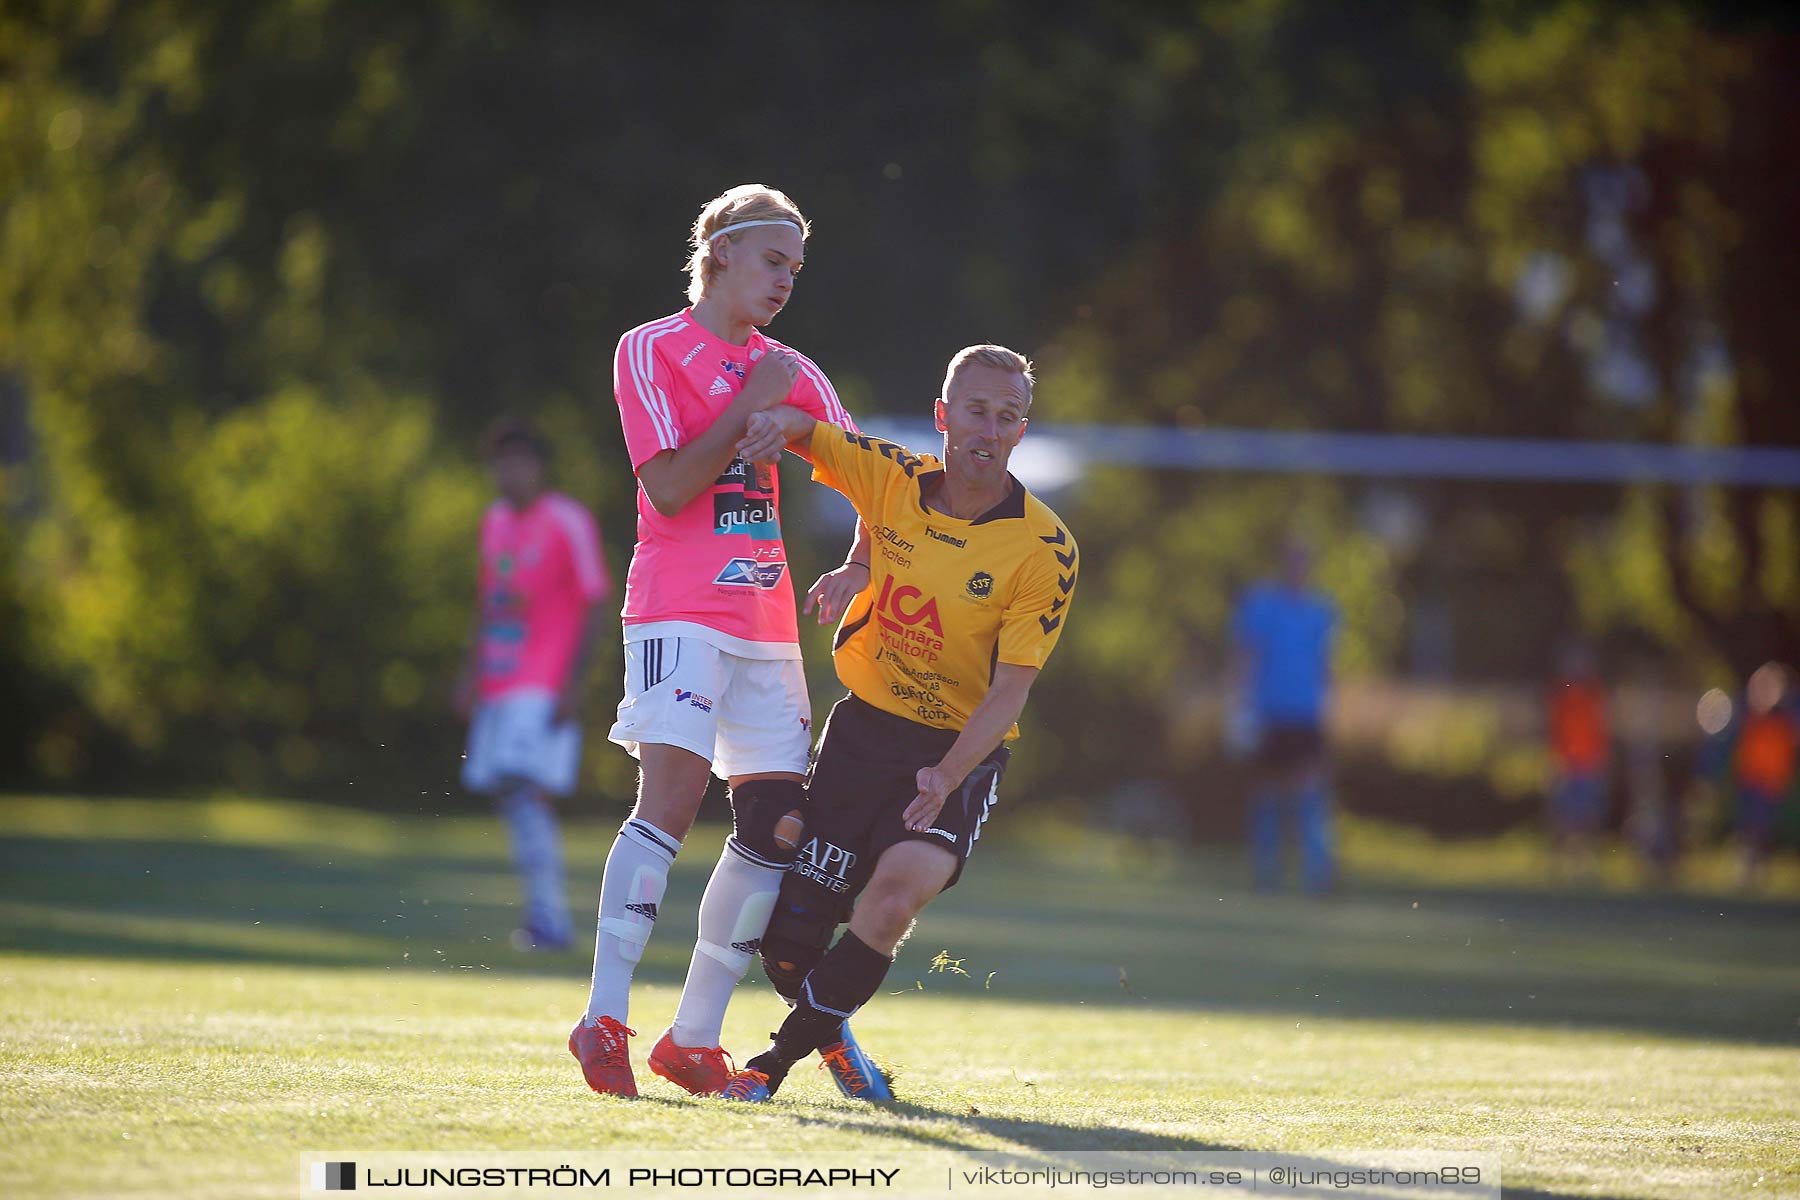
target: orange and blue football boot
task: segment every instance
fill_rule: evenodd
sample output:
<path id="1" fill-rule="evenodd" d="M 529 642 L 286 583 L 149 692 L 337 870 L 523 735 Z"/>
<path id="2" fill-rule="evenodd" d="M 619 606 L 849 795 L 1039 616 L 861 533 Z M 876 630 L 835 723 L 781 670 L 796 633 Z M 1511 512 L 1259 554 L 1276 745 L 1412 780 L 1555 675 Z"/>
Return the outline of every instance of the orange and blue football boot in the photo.
<path id="1" fill-rule="evenodd" d="M 886 1074 L 860 1046 L 846 1021 L 841 1025 L 839 1039 L 820 1048 L 821 1061 L 820 1068 L 828 1070 L 841 1093 L 846 1097 L 874 1102 L 890 1101 L 894 1098 Z"/>
<path id="2" fill-rule="evenodd" d="M 748 1067 L 734 1072 L 721 1093 L 726 1100 L 749 1102 L 768 1102 L 772 1097 L 768 1074 Z"/>

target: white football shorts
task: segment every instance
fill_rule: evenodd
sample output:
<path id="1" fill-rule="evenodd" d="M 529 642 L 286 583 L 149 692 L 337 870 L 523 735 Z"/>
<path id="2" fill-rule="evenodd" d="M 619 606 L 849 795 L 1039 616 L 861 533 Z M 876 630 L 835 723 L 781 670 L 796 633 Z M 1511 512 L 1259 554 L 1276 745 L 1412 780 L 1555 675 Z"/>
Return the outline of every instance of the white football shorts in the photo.
<path id="1" fill-rule="evenodd" d="M 555 722 L 556 697 L 545 689 L 523 688 L 480 703 L 471 720 L 462 774 L 462 785 L 471 792 L 496 795 L 526 781 L 556 796 L 568 796 L 575 790 L 581 755 L 581 730 L 577 721 Z"/>
<path id="2" fill-rule="evenodd" d="M 665 744 L 685 749 L 711 762 L 713 773 L 721 778 L 769 772 L 806 773 L 811 739 L 810 705 L 802 663 L 798 658 L 758 659 L 739 657 L 694 637 L 661 637 L 626 644 L 625 693 L 609 737 L 637 758 L 640 744 Z"/>

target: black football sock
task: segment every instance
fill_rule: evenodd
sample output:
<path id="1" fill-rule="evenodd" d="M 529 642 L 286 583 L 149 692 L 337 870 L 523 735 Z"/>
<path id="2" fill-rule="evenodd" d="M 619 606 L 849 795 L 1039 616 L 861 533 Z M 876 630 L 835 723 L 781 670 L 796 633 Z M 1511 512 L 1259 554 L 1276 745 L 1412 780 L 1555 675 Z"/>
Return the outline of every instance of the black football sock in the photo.
<path id="1" fill-rule="evenodd" d="M 771 1093 L 777 1088 L 793 1065 L 836 1038 L 843 1022 L 875 994 L 892 964 L 891 958 L 867 945 L 852 932 L 846 931 L 803 981 L 793 1010 L 774 1034 L 771 1048 L 749 1060 L 747 1067 L 767 1074 Z"/>

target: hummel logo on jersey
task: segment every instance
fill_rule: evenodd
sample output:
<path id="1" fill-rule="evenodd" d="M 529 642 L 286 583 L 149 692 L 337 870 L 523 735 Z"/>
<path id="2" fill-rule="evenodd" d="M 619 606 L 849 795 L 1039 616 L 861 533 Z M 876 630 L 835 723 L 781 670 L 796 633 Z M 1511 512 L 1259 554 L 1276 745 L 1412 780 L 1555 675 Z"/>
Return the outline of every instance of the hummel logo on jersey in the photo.
<path id="1" fill-rule="evenodd" d="M 657 918 L 657 906 L 653 901 L 643 903 L 629 903 L 625 905 L 626 911 L 643 916 L 652 921 Z"/>
<path id="2" fill-rule="evenodd" d="M 709 396 L 717 396 L 730 393 L 731 389 L 730 384 L 721 376 L 715 376 L 715 379 L 709 390 Z"/>
<path id="3" fill-rule="evenodd" d="M 786 564 L 782 562 L 761 563 L 749 558 L 734 558 L 729 560 L 714 581 L 718 585 L 755 587 L 766 590 L 774 588 L 783 578 Z"/>

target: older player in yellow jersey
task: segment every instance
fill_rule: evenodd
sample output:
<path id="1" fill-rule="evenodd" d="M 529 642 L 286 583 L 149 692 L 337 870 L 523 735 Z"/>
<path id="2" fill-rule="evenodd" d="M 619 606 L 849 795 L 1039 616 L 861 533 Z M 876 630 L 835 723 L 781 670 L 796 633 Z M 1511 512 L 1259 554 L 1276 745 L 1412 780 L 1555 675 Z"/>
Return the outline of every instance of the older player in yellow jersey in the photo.
<path id="1" fill-rule="evenodd" d="M 789 444 L 812 457 L 815 478 L 845 494 L 873 533 L 870 586 L 851 602 L 837 635 L 833 661 L 849 693 L 832 710 L 810 779 L 804 843 L 784 882 L 761 948 L 765 971 L 793 1007 L 768 1049 L 734 1074 L 724 1094 L 739 1100 L 767 1100 L 796 1063 L 818 1049 L 846 1095 L 889 1099 L 885 1081 L 849 1035 L 848 1017 L 876 992 L 917 913 L 958 878 L 992 810 L 1029 690 L 1063 631 L 1078 572 L 1077 546 L 1060 519 L 1007 471 L 1008 456 L 1025 433 L 1034 384 L 1029 360 L 1000 346 L 974 346 L 952 358 L 934 416 L 944 439 L 941 460 L 816 421 L 794 408 L 752 415 L 739 451 L 747 458 L 769 459 Z M 849 930 L 832 945 L 833 933 L 848 918 Z"/>

